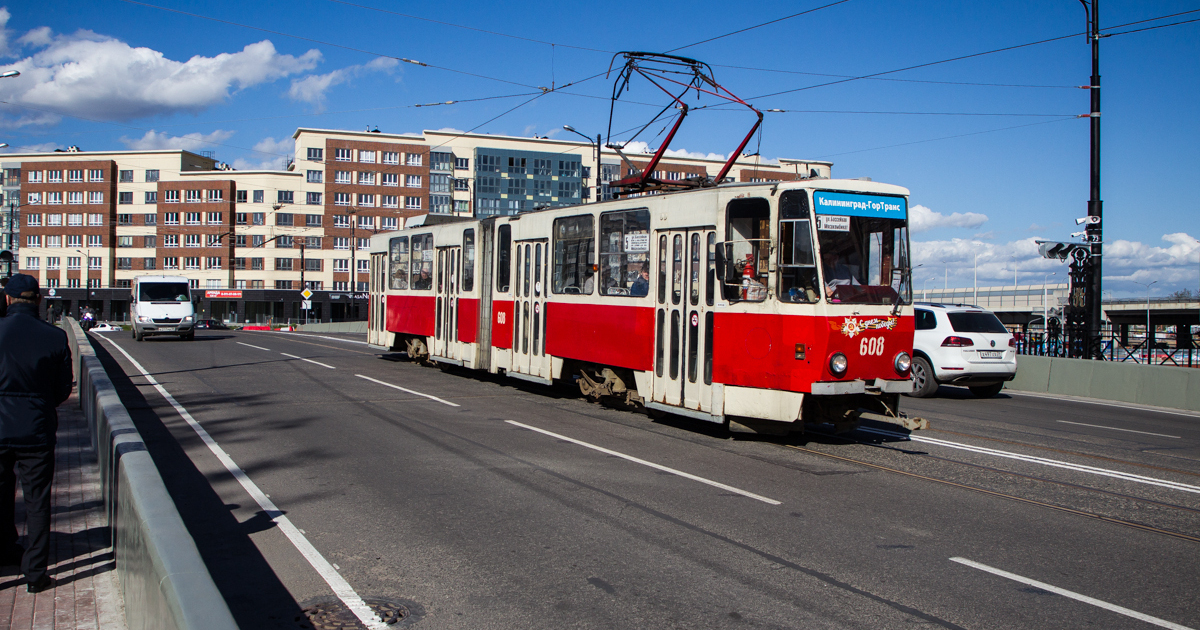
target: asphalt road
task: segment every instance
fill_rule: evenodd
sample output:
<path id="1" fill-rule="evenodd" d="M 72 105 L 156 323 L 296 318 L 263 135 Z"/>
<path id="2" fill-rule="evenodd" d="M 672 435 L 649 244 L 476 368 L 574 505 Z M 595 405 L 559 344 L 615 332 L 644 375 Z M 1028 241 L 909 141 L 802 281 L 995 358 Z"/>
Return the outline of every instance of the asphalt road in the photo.
<path id="1" fill-rule="evenodd" d="M 302 608 L 337 602 L 332 585 L 342 579 L 359 597 L 405 605 L 413 614 L 405 624 L 431 628 L 1119 628 L 1200 627 L 1200 416 L 1022 395 L 979 400 L 950 387 L 928 400 L 903 399 L 907 412 L 928 418 L 932 428 L 909 437 L 887 425 L 866 426 L 850 437 L 810 434 L 782 439 L 733 439 L 718 427 L 676 418 L 655 422 L 645 415 L 598 406 L 567 392 L 509 379 L 416 365 L 334 336 L 210 331 L 189 342 L 155 338 L 137 344 L 125 333 L 104 333 L 98 349 L 114 377 L 210 569 L 242 628 L 297 628 Z M 142 374 L 133 357 L 211 439 L 211 445 Z M 257 499 L 228 470 L 237 466 L 264 496 Z"/>

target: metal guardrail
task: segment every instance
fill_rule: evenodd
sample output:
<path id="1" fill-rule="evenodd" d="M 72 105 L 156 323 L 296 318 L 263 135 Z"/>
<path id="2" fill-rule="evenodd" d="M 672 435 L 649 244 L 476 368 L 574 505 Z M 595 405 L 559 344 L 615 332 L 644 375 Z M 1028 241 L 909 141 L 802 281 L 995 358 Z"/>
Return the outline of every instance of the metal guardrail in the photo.
<path id="1" fill-rule="evenodd" d="M 64 322 L 74 359 L 73 364 L 81 407 L 88 424 L 101 473 L 102 493 L 112 533 L 116 568 L 123 598 L 127 625 L 130 630 L 236 630 L 238 626 L 215 584 L 179 514 L 142 439 L 86 336 L 74 319 L 66 318 Z"/>
<path id="2" fill-rule="evenodd" d="M 1102 339 L 1102 351 L 1106 360 L 1116 362 L 1200 368 L 1200 349 L 1193 347 L 1180 348 L 1173 333 L 1157 334 L 1150 345 L 1145 335 L 1130 332 L 1123 344 L 1121 337 L 1106 331 Z M 1067 356 L 1065 337 L 1052 334 L 1048 335 L 1042 332 L 1015 332 L 1018 355 L 1046 356 L 1063 358 Z"/>

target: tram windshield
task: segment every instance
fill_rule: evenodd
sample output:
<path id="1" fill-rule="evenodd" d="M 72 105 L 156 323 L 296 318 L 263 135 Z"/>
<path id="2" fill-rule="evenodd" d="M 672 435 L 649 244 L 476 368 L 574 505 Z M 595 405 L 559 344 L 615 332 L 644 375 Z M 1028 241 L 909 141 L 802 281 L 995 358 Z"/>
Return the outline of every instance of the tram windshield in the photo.
<path id="1" fill-rule="evenodd" d="M 911 302 L 911 283 L 909 264 L 906 198 L 825 191 L 814 191 L 813 196 L 816 230 L 821 262 L 822 286 L 829 303 L 888 304 Z"/>

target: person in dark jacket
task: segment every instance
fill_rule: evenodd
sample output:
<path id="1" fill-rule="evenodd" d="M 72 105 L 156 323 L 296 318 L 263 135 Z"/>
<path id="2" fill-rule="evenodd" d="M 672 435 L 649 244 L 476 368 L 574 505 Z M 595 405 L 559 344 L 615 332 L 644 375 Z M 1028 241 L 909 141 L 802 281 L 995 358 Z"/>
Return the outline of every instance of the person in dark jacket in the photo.
<path id="1" fill-rule="evenodd" d="M 38 306 L 41 298 L 37 280 L 30 275 L 16 274 L 3 289 L 9 312 L 0 322 L 0 565 L 12 565 L 20 561 L 29 592 L 36 593 L 52 587 L 54 582 L 48 573 L 51 498 L 50 491 L 54 473 L 56 434 L 58 423 L 56 408 L 69 397 L 73 382 L 71 357 L 66 332 L 38 319 Z M 16 475 L 21 479 L 26 509 L 27 548 L 23 550 L 17 542 L 17 531 L 14 520 Z"/>

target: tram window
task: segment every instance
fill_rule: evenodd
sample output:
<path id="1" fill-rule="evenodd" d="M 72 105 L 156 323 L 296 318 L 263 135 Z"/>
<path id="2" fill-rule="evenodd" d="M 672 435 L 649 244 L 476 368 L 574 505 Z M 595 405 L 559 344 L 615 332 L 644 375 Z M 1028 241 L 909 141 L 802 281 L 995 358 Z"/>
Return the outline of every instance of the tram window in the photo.
<path id="1" fill-rule="evenodd" d="M 593 283 L 595 245 L 594 218 L 591 214 L 561 218 L 554 221 L 554 265 L 552 287 L 553 293 L 580 294 L 591 294 L 593 290 Z"/>
<path id="2" fill-rule="evenodd" d="M 498 230 L 498 236 L 496 270 L 496 291 L 502 293 L 507 293 L 510 286 L 511 268 L 510 254 L 511 242 L 511 226 L 507 224 L 502 224 Z"/>
<path id="3" fill-rule="evenodd" d="M 714 288 L 716 281 L 716 237 L 715 232 L 709 232 L 707 239 L 707 281 L 705 290 L 706 294 L 706 304 L 711 307 L 714 303 Z"/>
<path id="4" fill-rule="evenodd" d="M 780 207 L 778 278 L 777 288 L 780 301 L 790 303 L 811 303 L 818 300 L 820 293 L 820 287 L 817 275 L 816 259 L 813 246 L 808 198 L 806 191 L 790 191 L 781 196 Z"/>
<path id="5" fill-rule="evenodd" d="M 434 255 L 432 234 L 425 234 L 421 235 L 414 235 L 411 240 L 411 278 L 410 285 L 413 290 L 428 290 L 432 288 L 433 261 Z"/>
<path id="6" fill-rule="evenodd" d="M 726 239 L 719 252 L 721 259 L 721 273 L 724 298 L 733 301 L 762 301 L 766 299 L 768 278 L 768 258 L 771 240 L 770 227 L 770 203 L 762 198 L 731 200 L 726 211 Z"/>
<path id="7" fill-rule="evenodd" d="M 523 296 L 528 297 L 530 293 L 530 266 L 531 262 L 530 245 L 526 244 L 524 247 L 523 260 Z"/>
<path id="8" fill-rule="evenodd" d="M 441 293 L 443 289 L 443 282 L 446 276 L 445 259 L 446 255 L 444 251 L 437 256 L 437 269 L 436 276 L 437 280 L 436 284 L 438 293 Z"/>
<path id="9" fill-rule="evenodd" d="M 658 270 L 658 304 L 664 304 L 666 299 L 667 275 L 667 236 L 661 235 L 659 241 L 659 250 L 658 259 L 659 263 Z"/>
<path id="10" fill-rule="evenodd" d="M 683 274 L 683 242 L 682 235 L 676 234 L 673 239 L 672 272 L 672 304 L 679 304 L 681 299 Z"/>
<path id="11" fill-rule="evenodd" d="M 680 318 L 680 310 L 673 310 L 671 314 L 670 347 L 669 369 L 670 379 L 675 381 L 679 376 L 679 364 Z"/>
<path id="12" fill-rule="evenodd" d="M 701 258 L 700 245 L 700 236 L 698 232 L 691 235 L 690 254 L 690 302 L 693 306 L 698 305 L 700 289 L 700 262 Z"/>
<path id="13" fill-rule="evenodd" d="M 665 310 L 660 308 L 657 313 L 656 357 L 655 362 L 656 376 L 663 377 L 664 341 L 665 315 Z"/>
<path id="14" fill-rule="evenodd" d="M 713 327 L 714 315 L 713 311 L 708 311 L 705 315 L 705 338 L 704 355 L 705 359 L 704 368 L 704 384 L 712 384 L 713 352 L 712 346 L 713 344 Z"/>
<path id="15" fill-rule="evenodd" d="M 694 320 L 689 317 L 688 328 L 688 378 L 690 382 L 695 383 L 697 379 L 698 363 L 698 345 L 699 323 L 697 312 L 693 310 L 691 316 Z"/>
<path id="16" fill-rule="evenodd" d="M 388 270 L 390 280 L 389 288 L 393 290 L 403 290 L 408 288 L 409 263 L 408 236 L 403 236 L 390 239 L 389 249 L 390 255 Z"/>
<path id="17" fill-rule="evenodd" d="M 817 212 L 817 234 L 825 293 L 828 300 L 835 303 L 880 304 L 907 303 L 911 300 L 910 280 L 904 273 L 908 266 L 908 241 L 905 199 L 872 197 L 880 203 L 898 208 L 900 213 L 883 216 L 830 215 Z"/>
<path id="18" fill-rule="evenodd" d="M 600 218 L 600 247 L 601 295 L 613 295 L 639 297 L 647 296 L 649 288 L 649 254 L 650 250 L 649 213 L 647 209 L 601 213 Z"/>
<path id="19" fill-rule="evenodd" d="M 534 296 L 541 296 L 542 282 L 542 244 L 538 243 L 535 247 L 534 272 Z"/>
<path id="20" fill-rule="evenodd" d="M 468 229 L 464 231 L 462 261 L 463 267 L 461 283 L 461 290 L 464 292 L 469 292 L 473 290 L 474 280 L 475 254 L 475 229 Z"/>

